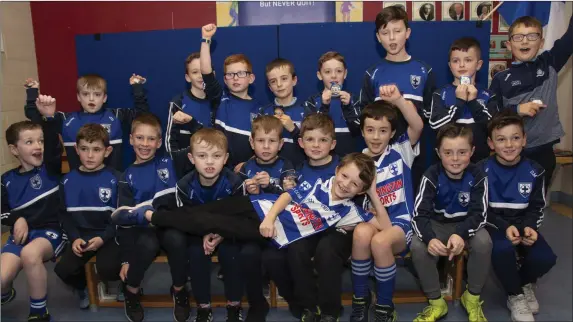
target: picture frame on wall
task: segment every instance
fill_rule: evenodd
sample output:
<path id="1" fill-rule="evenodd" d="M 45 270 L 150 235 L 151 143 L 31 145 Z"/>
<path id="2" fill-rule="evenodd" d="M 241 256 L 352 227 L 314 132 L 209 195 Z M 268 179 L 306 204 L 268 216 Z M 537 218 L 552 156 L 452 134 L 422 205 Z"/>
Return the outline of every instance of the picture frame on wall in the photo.
<path id="1" fill-rule="evenodd" d="M 505 20 L 500 13 L 499 15 L 498 13 L 498 32 L 503 33 L 505 33 L 509 31 L 509 26 Z"/>
<path id="2" fill-rule="evenodd" d="M 488 88 L 491 84 L 491 82 L 493 78 L 497 73 L 507 69 L 507 61 L 503 60 L 490 60 L 489 62 L 488 77 Z"/>
<path id="3" fill-rule="evenodd" d="M 446 1 L 442 3 L 442 21 L 465 21 L 465 6 L 463 1 Z"/>
<path id="4" fill-rule="evenodd" d="M 415 1 L 417 2 L 412 2 L 413 6 L 412 12 L 413 20 L 416 21 L 436 21 L 435 8 L 435 2 L 431 1 L 419 1 L 421 2 Z"/>
<path id="5" fill-rule="evenodd" d="M 490 35 L 490 42 L 489 59 L 501 59 L 512 60 L 512 54 L 508 49 L 505 42 L 509 39 L 507 35 Z"/>
<path id="6" fill-rule="evenodd" d="M 392 6 L 397 6 L 402 7 L 403 10 L 407 12 L 407 8 L 406 1 L 396 2 L 388 2 L 384 1 L 383 4 L 383 8 L 389 7 Z"/>

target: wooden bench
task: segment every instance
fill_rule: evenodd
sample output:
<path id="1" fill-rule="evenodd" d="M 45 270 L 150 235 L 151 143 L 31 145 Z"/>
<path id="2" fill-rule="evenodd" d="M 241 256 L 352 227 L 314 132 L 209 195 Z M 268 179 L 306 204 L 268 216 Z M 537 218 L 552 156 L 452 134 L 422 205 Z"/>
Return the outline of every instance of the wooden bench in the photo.
<path id="1" fill-rule="evenodd" d="M 115 298 L 100 298 L 100 294 L 98 286 L 101 282 L 96 272 L 96 258 L 94 255 L 85 266 L 86 279 L 90 305 L 90 310 L 96 312 L 98 307 L 123 307 L 124 304 Z M 447 273 L 454 280 L 453 290 L 444 294 L 444 298 L 449 301 L 457 301 L 461 297 L 462 291 L 462 283 L 464 268 L 464 254 L 456 257 L 453 264 Z M 170 294 L 144 294 L 141 298 L 141 302 L 144 307 L 157 308 L 172 307 L 174 303 Z M 421 290 L 396 290 L 393 299 L 395 303 L 422 303 L 428 301 Z M 283 307 L 287 307 L 288 303 L 278 296 L 276 285 L 271 281 L 269 287 L 269 300 L 271 308 Z M 223 295 L 212 296 L 212 307 L 226 307 L 226 301 Z M 352 292 L 344 292 L 342 295 L 342 305 L 351 305 L 352 301 Z M 155 259 L 154 263 L 167 263 L 167 256 L 161 255 Z M 218 263 L 218 258 L 214 255 L 211 260 L 215 263 Z M 196 306 L 194 299 L 190 297 L 190 305 Z M 397 257 L 398 260 L 402 259 L 409 258 L 409 253 L 405 258 Z M 247 303 L 246 298 L 242 302 Z"/>

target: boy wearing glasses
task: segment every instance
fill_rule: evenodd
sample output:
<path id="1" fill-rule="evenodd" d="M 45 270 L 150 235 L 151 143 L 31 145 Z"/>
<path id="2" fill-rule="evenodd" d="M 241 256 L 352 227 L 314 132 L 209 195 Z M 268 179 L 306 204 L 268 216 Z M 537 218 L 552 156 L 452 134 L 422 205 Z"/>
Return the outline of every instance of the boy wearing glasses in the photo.
<path id="1" fill-rule="evenodd" d="M 557 89 L 557 75 L 573 53 L 573 19 L 570 20 L 568 30 L 559 40 L 555 41 L 553 48 L 536 56 L 544 43 L 542 25 L 536 18 L 525 16 L 517 19 L 510 25 L 507 47 L 512 53 L 516 61 L 506 70 L 496 74 L 492 81 L 490 89 L 498 98 L 498 106 L 512 109 L 524 117 L 527 145 L 523 151 L 524 155 L 540 164 L 545 170 L 545 190 L 547 190 L 556 162 L 553 147 L 565 133 L 559 118 L 556 93 Z"/>
<path id="2" fill-rule="evenodd" d="M 227 57 L 224 62 L 224 82 L 229 92 L 224 93 L 220 84 L 216 79 L 212 68 L 210 50 L 211 39 L 216 32 L 217 28 L 215 24 L 209 24 L 202 27 L 202 42 L 200 52 L 200 67 L 203 78 L 206 94 L 209 99 L 218 103 L 215 115 L 215 127 L 224 132 L 228 141 L 229 157 L 226 165 L 232 168 L 252 157 L 252 151 L 249 141 L 252 117 L 258 114 L 258 104 L 248 95 L 249 85 L 254 82 L 255 76 L 252 71 L 252 64 L 244 54 L 235 54 Z"/>

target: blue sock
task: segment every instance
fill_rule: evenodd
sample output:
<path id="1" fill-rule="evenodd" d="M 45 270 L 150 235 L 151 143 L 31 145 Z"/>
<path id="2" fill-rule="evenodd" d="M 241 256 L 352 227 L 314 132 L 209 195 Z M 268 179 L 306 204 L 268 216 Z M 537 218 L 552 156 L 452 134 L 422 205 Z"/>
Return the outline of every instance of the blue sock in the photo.
<path id="1" fill-rule="evenodd" d="M 34 299 L 30 297 L 30 315 L 42 315 L 47 313 L 46 301 L 47 297 L 47 296 L 42 297 L 44 298 L 38 299 Z"/>
<path id="2" fill-rule="evenodd" d="M 362 298 L 367 296 L 369 291 L 368 288 L 368 282 L 369 274 L 371 270 L 372 266 L 372 261 L 370 258 L 365 260 L 357 260 L 353 259 L 351 260 L 352 272 L 352 281 L 354 296 L 358 298 Z"/>
<path id="3" fill-rule="evenodd" d="M 387 267 L 376 267 L 374 268 L 376 280 L 376 289 L 377 293 L 376 304 L 383 305 L 387 305 L 393 307 L 392 299 L 395 287 L 396 268 L 396 264 L 394 262 L 391 266 Z"/>

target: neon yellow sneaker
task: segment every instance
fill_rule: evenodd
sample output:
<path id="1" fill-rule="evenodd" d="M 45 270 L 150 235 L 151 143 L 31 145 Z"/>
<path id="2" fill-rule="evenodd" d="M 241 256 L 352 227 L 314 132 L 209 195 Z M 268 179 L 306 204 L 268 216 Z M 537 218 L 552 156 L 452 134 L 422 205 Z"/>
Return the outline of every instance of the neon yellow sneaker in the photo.
<path id="1" fill-rule="evenodd" d="M 483 312 L 482 307 L 483 301 L 480 301 L 479 295 L 474 295 L 470 294 L 468 290 L 466 290 L 461 297 L 461 303 L 463 307 L 464 307 L 468 314 L 468 318 L 470 322 L 478 322 L 476 321 L 484 322 L 488 322 Z"/>
<path id="2" fill-rule="evenodd" d="M 446 316 L 448 312 L 448 306 L 446 301 L 442 298 L 435 300 L 429 300 L 430 305 L 424 308 L 423 312 L 418 314 L 418 315 L 414 320 L 414 322 L 431 322 L 436 321 Z"/>

